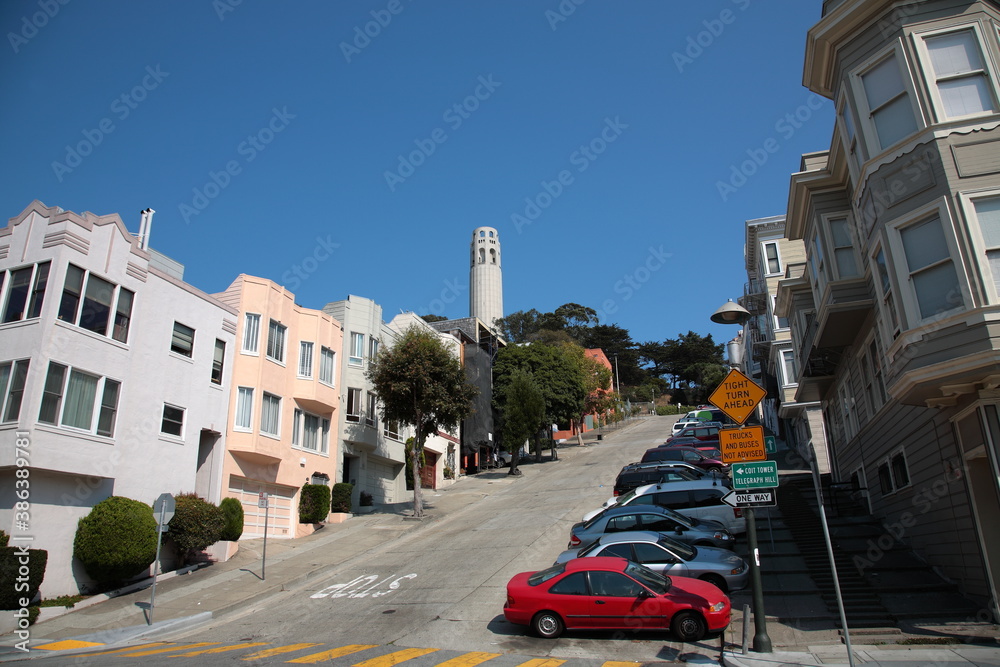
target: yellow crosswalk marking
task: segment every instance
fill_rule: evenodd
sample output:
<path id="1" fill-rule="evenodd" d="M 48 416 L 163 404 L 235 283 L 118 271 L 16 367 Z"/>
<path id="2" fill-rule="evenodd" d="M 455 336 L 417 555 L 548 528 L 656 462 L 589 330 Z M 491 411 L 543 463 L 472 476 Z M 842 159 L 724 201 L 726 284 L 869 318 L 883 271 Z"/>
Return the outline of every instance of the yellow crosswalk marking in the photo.
<path id="1" fill-rule="evenodd" d="M 479 652 L 471 652 L 445 661 L 435 666 L 438 667 L 473 667 L 501 655 L 497 653 Z"/>
<path id="2" fill-rule="evenodd" d="M 76 640 L 63 640 L 33 647 L 36 649 L 55 651 L 76 649 L 79 648 L 85 648 L 105 645 L 102 643 L 91 642 Z"/>
<path id="3" fill-rule="evenodd" d="M 603 663 L 602 667 L 636 667 L 642 663 L 634 661 L 607 661 Z"/>
<path id="4" fill-rule="evenodd" d="M 123 648 L 99 652 L 86 654 L 87 657 L 94 656 L 118 654 L 148 648 L 163 646 L 167 644 L 166 642 L 155 642 L 153 643 L 145 644 Z"/>
<path id="5" fill-rule="evenodd" d="M 361 645 L 353 644 L 326 651 L 310 655 L 287 661 L 288 663 L 307 664 L 312 664 L 341 657 L 350 654 L 377 647 L 377 645 Z"/>
<path id="6" fill-rule="evenodd" d="M 356 664 L 352 667 L 391 667 L 405 661 L 431 653 L 438 651 L 440 649 L 417 649 L 405 649 L 376 658 L 370 659 Z"/>
<path id="7" fill-rule="evenodd" d="M 259 646 L 266 645 L 266 642 L 258 642 L 254 643 L 245 643 L 208 649 L 199 650 L 180 654 L 172 657 L 191 657 L 200 655 L 221 653 L 229 651 L 244 649 Z"/>
<path id="8" fill-rule="evenodd" d="M 520 664 L 518 667 L 557 667 L 565 663 L 565 660 L 545 659 L 533 659 Z"/>
<path id="9" fill-rule="evenodd" d="M 141 650 L 137 652 L 129 651 L 121 654 L 120 657 L 140 657 L 158 654 L 191 648 L 197 648 L 207 646 L 216 646 L 220 642 L 204 642 L 200 643 L 174 645 L 147 650 Z"/>
<path id="10" fill-rule="evenodd" d="M 242 660 L 247 661 L 270 657 L 303 649 L 310 648 L 322 645 L 318 643 L 300 643 L 266 650 L 243 657 Z"/>

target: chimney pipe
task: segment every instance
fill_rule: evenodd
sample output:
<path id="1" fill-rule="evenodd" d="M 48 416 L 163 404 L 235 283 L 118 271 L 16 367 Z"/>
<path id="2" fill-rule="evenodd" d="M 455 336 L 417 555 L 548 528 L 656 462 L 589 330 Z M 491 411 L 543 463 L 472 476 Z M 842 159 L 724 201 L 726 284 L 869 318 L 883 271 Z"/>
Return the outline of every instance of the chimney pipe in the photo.
<path id="1" fill-rule="evenodd" d="M 147 223 L 147 212 L 145 209 L 139 212 L 141 217 L 139 230 L 137 236 L 138 243 L 140 248 L 144 247 L 143 246 L 143 239 L 146 233 Z"/>
<path id="2" fill-rule="evenodd" d="M 139 236 L 139 244 L 141 249 L 148 249 L 152 218 L 155 212 L 152 208 L 148 208 L 142 211 L 142 219 Z"/>

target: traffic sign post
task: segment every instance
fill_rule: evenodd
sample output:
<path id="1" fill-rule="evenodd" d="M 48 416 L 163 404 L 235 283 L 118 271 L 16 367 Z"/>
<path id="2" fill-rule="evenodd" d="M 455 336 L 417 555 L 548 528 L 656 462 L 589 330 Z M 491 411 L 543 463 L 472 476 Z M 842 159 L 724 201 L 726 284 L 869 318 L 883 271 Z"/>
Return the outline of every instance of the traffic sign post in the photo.
<path id="1" fill-rule="evenodd" d="M 741 462 L 761 461 L 766 460 L 764 431 L 762 426 L 743 426 L 745 427 L 723 429 L 719 429 L 719 447 L 723 462 L 729 464 Z"/>
<path id="2" fill-rule="evenodd" d="M 262 570 L 261 579 L 262 581 L 266 580 L 266 555 L 267 533 L 269 507 L 268 494 L 263 491 L 259 493 L 258 507 L 265 509 L 264 533 L 262 551 Z"/>
<path id="3" fill-rule="evenodd" d="M 153 619 L 157 576 L 159 569 L 162 534 L 168 530 L 168 525 L 175 513 L 176 505 L 174 497 L 168 493 L 162 493 L 153 504 L 153 511 L 158 520 L 156 556 L 154 562 L 152 587 L 147 618 L 147 624 L 152 625 Z"/>
<path id="4" fill-rule="evenodd" d="M 723 462 L 731 464 L 734 489 L 745 488 L 737 484 L 738 467 L 766 464 L 766 447 L 762 427 L 741 428 L 767 393 L 764 389 L 734 367 L 709 397 L 709 402 L 738 424 L 740 428 L 720 430 L 720 449 L 723 453 Z M 763 601 L 759 551 L 757 542 L 756 521 L 752 504 L 743 505 L 746 519 L 748 546 L 750 550 L 750 572 L 755 633 L 753 641 L 754 651 L 762 653 L 772 652 L 771 640 L 767 634 Z M 727 446 L 723 447 L 723 434 L 726 430 L 730 432 L 726 437 Z M 774 474 L 774 484 L 769 486 L 777 487 L 777 474 L 775 465 Z M 725 322 L 736 321 L 725 318 L 717 321 L 713 315 L 713 321 Z M 763 463 L 738 463 L 738 461 L 760 461 Z M 759 476 L 746 473 L 745 479 Z"/>

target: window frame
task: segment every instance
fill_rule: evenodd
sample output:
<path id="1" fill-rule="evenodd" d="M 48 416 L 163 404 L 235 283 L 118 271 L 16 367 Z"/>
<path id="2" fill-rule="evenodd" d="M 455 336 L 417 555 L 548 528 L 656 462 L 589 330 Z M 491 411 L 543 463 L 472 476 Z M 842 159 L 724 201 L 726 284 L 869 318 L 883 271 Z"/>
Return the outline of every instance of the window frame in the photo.
<path id="1" fill-rule="evenodd" d="M 173 324 L 170 348 L 170 352 L 175 355 L 193 360 L 193 356 L 196 334 L 196 329 L 180 322 L 175 320 Z M 178 327 L 182 327 L 190 331 L 190 346 L 185 353 L 183 349 L 176 345 L 178 333 L 185 334 L 184 331 L 178 332 Z"/>
<path id="2" fill-rule="evenodd" d="M 772 322 L 773 332 L 785 331 L 790 329 L 790 321 L 788 317 L 781 317 L 776 314 L 777 305 L 776 304 L 777 294 L 770 294 L 770 310 L 772 318 Z"/>
<path id="3" fill-rule="evenodd" d="M 318 376 L 319 382 L 325 385 L 332 387 L 336 386 L 336 350 L 325 346 L 321 346 L 320 365 Z M 329 352 L 329 380 L 327 380 L 324 371 L 326 367 L 325 358 Z"/>
<path id="4" fill-rule="evenodd" d="M 348 387 L 345 397 L 345 421 L 352 423 L 361 423 L 363 416 L 361 401 L 361 397 L 362 388 Z M 352 403 L 354 406 L 354 412 L 352 412 Z"/>
<path id="5" fill-rule="evenodd" d="M 320 415 L 306 411 L 296 407 L 293 414 L 292 437 L 292 448 L 305 452 L 325 456 L 329 455 L 329 430 L 330 420 Z M 315 420 L 316 424 L 315 437 L 316 449 L 306 446 L 305 441 L 309 432 L 308 424 L 310 418 Z"/>
<path id="6" fill-rule="evenodd" d="M 820 235 L 825 243 L 824 253 L 827 269 L 827 279 L 831 281 L 859 279 L 862 275 L 862 264 L 857 249 L 861 244 L 855 233 L 857 226 L 850 211 L 825 213 L 820 216 L 822 232 Z M 842 275 L 837 255 L 837 250 L 849 249 L 854 262 L 855 274 L 846 276 Z M 833 230 L 833 223 L 835 222 L 843 221 L 846 226 L 850 242 L 849 246 L 837 246 Z"/>
<path id="7" fill-rule="evenodd" d="M 0 310 L 0 324 L 5 324 L 39 318 L 44 304 L 44 300 L 51 275 L 51 260 L 44 260 L 30 264 L 8 268 L 0 272 L 0 302 L 2 306 Z M 17 317 L 8 319 L 13 287 L 12 277 L 14 273 L 30 269 L 30 273 L 25 284 L 24 298 Z"/>
<path id="8" fill-rule="evenodd" d="M 213 358 L 210 382 L 215 385 L 220 386 L 224 384 L 226 343 L 223 339 L 216 338 L 213 353 Z M 219 358 L 221 350 L 221 359 Z"/>
<path id="9" fill-rule="evenodd" d="M 910 34 L 918 62 L 924 75 L 931 112 L 936 123 L 942 123 L 994 116 L 1000 113 L 1000 91 L 997 87 L 998 80 L 994 66 L 992 56 L 982 31 L 982 27 L 977 20 L 923 31 L 915 31 Z M 927 40 L 953 33 L 967 32 L 971 31 L 973 38 L 973 45 L 977 47 L 982 66 L 981 70 L 955 75 L 937 76 L 927 44 Z M 954 116 L 947 116 L 944 99 L 940 92 L 940 80 L 956 80 L 962 78 L 969 78 L 982 75 L 985 79 L 986 88 L 990 95 L 993 106 L 992 110 Z"/>
<path id="10" fill-rule="evenodd" d="M 314 378 L 314 343 L 310 341 L 300 341 L 299 352 L 299 357 L 297 367 L 297 377 L 301 379 L 308 379 L 310 380 Z M 304 361 L 308 361 L 304 370 Z"/>
<path id="11" fill-rule="evenodd" d="M 894 262 L 893 266 L 898 286 L 906 285 L 908 289 L 899 289 L 902 310 L 900 326 L 902 330 L 908 330 L 927 325 L 948 316 L 968 309 L 973 302 L 971 297 L 967 274 L 956 236 L 953 221 L 944 198 L 938 200 L 886 225 L 887 239 L 893 257 L 903 258 L 902 262 Z M 940 265 L 946 261 L 951 262 L 962 298 L 962 303 L 948 309 L 923 317 L 920 313 L 920 303 L 915 288 L 912 284 L 912 276 Z M 908 229 L 925 223 L 937 217 L 947 248 L 947 260 L 942 259 L 913 271 L 909 267 L 909 262 L 904 250 L 902 233 Z"/>
<path id="12" fill-rule="evenodd" d="M 970 192 L 959 192 L 959 200 L 961 209 L 973 248 L 974 254 L 972 265 L 983 289 L 983 293 L 990 304 L 1000 304 L 1000 275 L 994 275 L 989 263 L 987 253 L 993 248 L 1000 253 L 1000 245 L 994 246 L 987 246 L 981 223 L 975 205 L 978 200 L 996 199 L 1000 202 L 1000 188 L 993 188 Z"/>
<path id="13" fill-rule="evenodd" d="M 778 351 L 783 383 L 781 387 L 792 387 L 798 385 L 797 366 L 797 361 L 795 348 L 780 348 Z M 791 367 L 791 373 L 788 371 Z"/>
<path id="14" fill-rule="evenodd" d="M 350 334 L 350 342 L 348 362 L 349 366 L 362 366 L 364 362 L 364 347 L 365 333 L 357 332 L 352 331 Z"/>
<path id="15" fill-rule="evenodd" d="M 883 316 L 878 318 L 880 323 L 884 340 L 890 343 L 900 336 L 902 329 L 902 319 L 897 298 L 900 294 L 894 265 L 886 251 L 886 244 L 881 238 L 873 245 L 869 255 L 872 269 L 873 279 L 879 300 L 876 308 Z M 877 260 L 880 254 L 883 261 Z M 884 278 L 881 271 L 885 273 Z"/>
<path id="16" fill-rule="evenodd" d="M 265 355 L 267 359 L 280 365 L 284 366 L 287 350 L 287 333 L 288 327 L 277 320 L 273 318 L 269 318 L 268 327 L 268 334 Z"/>
<path id="17" fill-rule="evenodd" d="M 837 99 L 836 110 L 836 122 L 841 138 L 844 147 L 852 183 L 857 183 L 861 166 L 864 161 L 864 157 L 861 153 L 862 143 L 857 122 L 854 116 L 855 108 L 849 102 L 847 91 L 842 89 Z"/>
<path id="18" fill-rule="evenodd" d="M 782 255 L 780 245 L 777 240 L 761 241 L 760 247 L 761 255 L 761 263 L 765 277 L 775 276 L 779 276 L 783 275 L 784 264 L 782 260 Z M 768 257 L 767 250 L 769 246 L 774 247 L 775 256 L 775 260 L 778 264 L 777 271 L 770 271 L 770 258 Z"/>
<path id="19" fill-rule="evenodd" d="M 238 386 L 236 394 L 236 402 L 234 406 L 233 429 L 236 432 L 253 432 L 254 394 L 256 388 L 245 386 Z M 242 396 L 249 396 L 249 404 L 247 408 L 243 408 Z"/>
<path id="20" fill-rule="evenodd" d="M 244 315 L 244 323 L 240 347 L 241 354 L 253 356 L 259 356 L 260 331 L 260 327 L 262 316 L 260 313 L 246 312 Z M 248 342 L 253 342 L 252 347 L 248 347 Z"/>
<path id="21" fill-rule="evenodd" d="M 877 467 L 880 484 L 880 490 L 883 496 L 890 496 L 912 485 L 912 477 L 909 473 L 907 460 L 904 448 L 900 447 L 891 451 L 879 460 Z M 902 461 L 902 469 L 906 479 L 901 482 L 898 474 L 897 463 Z M 886 492 L 886 478 L 888 478 L 890 489 Z"/>
<path id="22" fill-rule="evenodd" d="M 377 427 L 378 415 L 378 401 L 377 396 L 374 392 L 368 391 L 366 392 L 365 421 L 366 425 L 372 427 Z"/>
<path id="23" fill-rule="evenodd" d="M 0 362 L 0 369 L 9 365 L 10 369 L 4 382 L 0 387 L 0 423 L 7 423 L 18 422 L 20 418 L 20 412 L 23 405 L 24 388 L 27 383 L 27 377 L 30 370 L 30 358 L 11 359 Z M 20 378 L 16 391 L 15 379 Z M 23 366 L 23 372 L 17 372 Z"/>
<path id="24" fill-rule="evenodd" d="M 900 38 L 885 47 L 849 73 L 849 79 L 855 101 L 861 133 L 869 156 L 876 156 L 891 150 L 909 140 L 927 126 L 918 100 L 912 71 Z M 874 112 L 884 109 L 902 94 L 898 94 L 875 110 L 871 110 L 864 84 L 863 77 L 889 58 L 894 58 L 899 68 L 905 94 L 907 95 L 915 126 L 913 132 L 883 147 L 877 129 L 874 118 Z"/>
<path id="25" fill-rule="evenodd" d="M 95 373 L 61 362 L 50 360 L 46 368 L 42 400 L 39 405 L 37 422 L 59 429 L 63 429 L 77 433 L 86 433 L 93 436 L 111 439 L 115 437 L 115 429 L 121 396 L 122 382 L 117 379 Z M 73 374 L 95 379 L 90 408 L 89 427 L 85 428 L 66 422 L 68 417 L 66 411 L 70 404 L 68 398 Z M 105 402 L 110 385 L 114 386 L 115 398 L 114 403 L 111 407 L 111 420 L 110 427 L 102 430 L 101 426 L 105 411 L 108 406 Z M 57 393 L 51 391 L 49 383 L 55 366 L 62 369 Z M 41 418 L 50 396 L 55 396 L 54 414 L 51 420 Z"/>
<path id="26" fill-rule="evenodd" d="M 165 436 L 169 438 L 184 440 L 187 423 L 186 416 L 186 408 L 185 408 L 164 401 L 161 416 L 160 437 Z M 163 430 L 164 425 L 167 420 L 166 410 L 168 409 L 179 410 L 181 414 L 180 427 L 180 434 L 171 433 Z"/>
<path id="27" fill-rule="evenodd" d="M 273 438 L 280 438 L 281 434 L 281 423 L 282 397 L 278 395 L 266 391 L 262 391 L 261 407 L 259 425 L 261 435 Z M 274 421 L 274 431 L 265 430 L 270 427 L 269 421 L 272 416 Z"/>

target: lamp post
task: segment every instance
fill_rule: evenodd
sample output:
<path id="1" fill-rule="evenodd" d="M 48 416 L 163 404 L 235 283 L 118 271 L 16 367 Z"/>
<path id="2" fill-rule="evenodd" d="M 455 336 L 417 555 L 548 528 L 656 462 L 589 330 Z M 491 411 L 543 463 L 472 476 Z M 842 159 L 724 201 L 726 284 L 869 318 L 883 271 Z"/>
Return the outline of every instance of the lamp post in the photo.
<path id="1" fill-rule="evenodd" d="M 743 510 L 746 517 L 748 547 L 750 551 L 750 560 L 749 564 L 752 593 L 752 606 L 755 628 L 755 635 L 753 639 L 753 651 L 761 653 L 772 653 L 772 644 L 767 632 L 763 598 L 758 545 L 754 510 L 748 507 Z M 720 324 L 734 324 L 743 325 L 752 317 L 748 310 L 730 300 L 714 312 L 710 319 L 714 322 Z M 730 359 L 731 366 L 734 360 Z"/>

